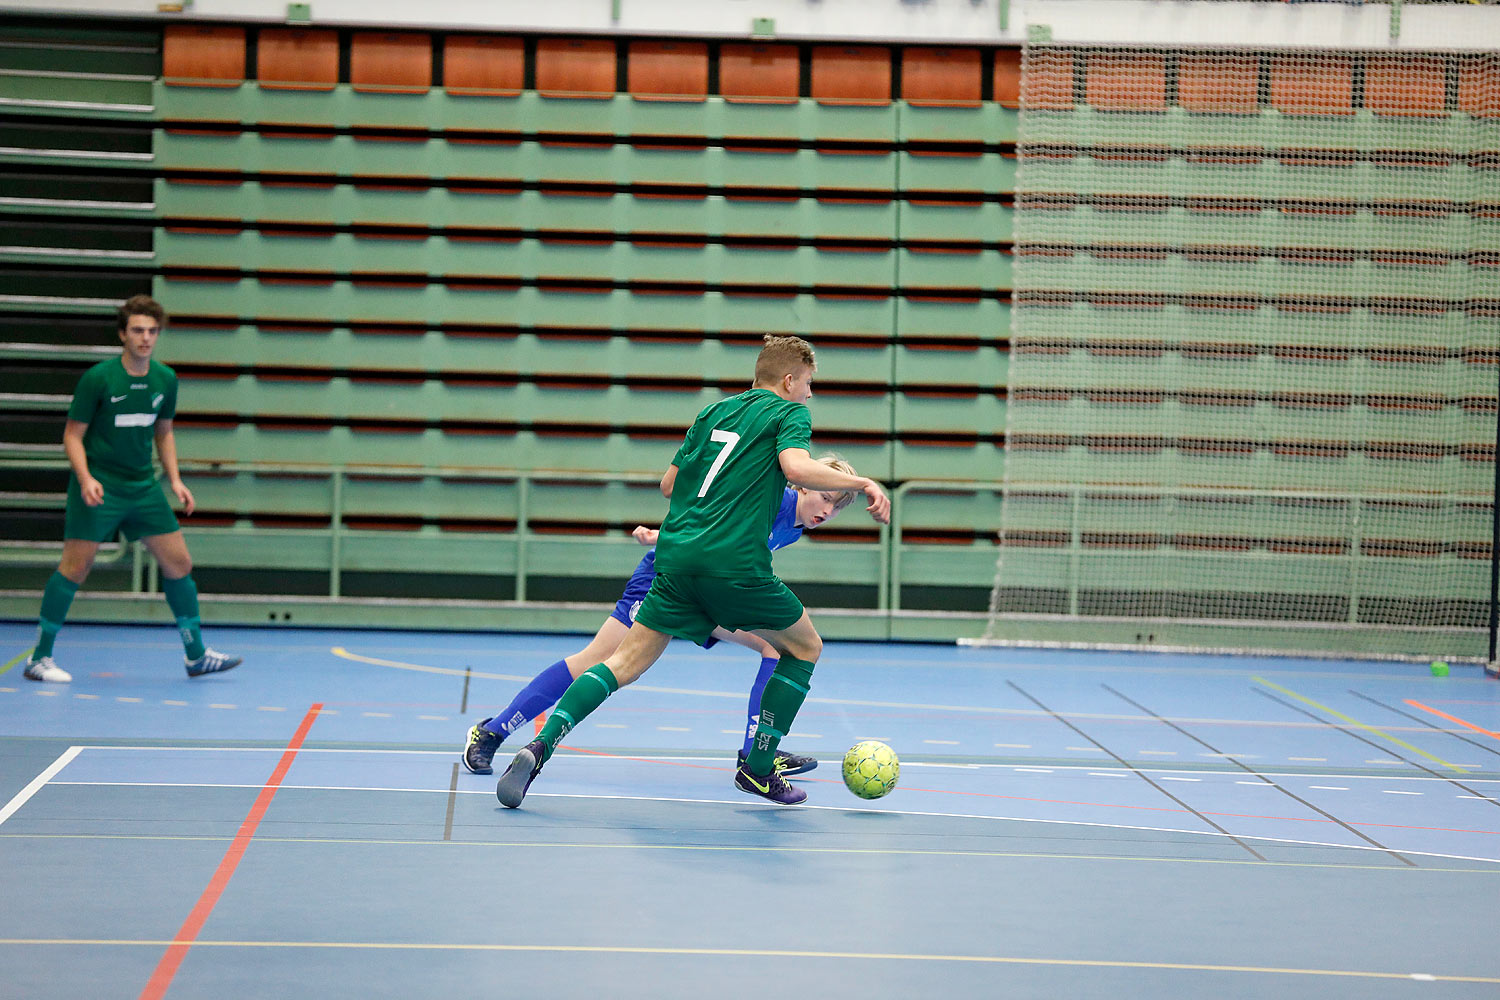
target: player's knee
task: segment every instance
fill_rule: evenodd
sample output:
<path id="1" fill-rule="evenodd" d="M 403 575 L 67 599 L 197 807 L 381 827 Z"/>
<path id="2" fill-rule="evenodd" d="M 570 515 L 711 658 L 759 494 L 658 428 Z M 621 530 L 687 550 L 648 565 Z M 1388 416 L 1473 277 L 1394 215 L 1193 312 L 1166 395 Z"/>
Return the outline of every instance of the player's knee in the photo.
<path id="1" fill-rule="evenodd" d="M 814 632 L 811 637 L 799 643 L 799 648 L 792 651 L 797 658 L 811 662 L 815 662 L 820 658 L 823 647 L 823 640 Z"/>
<path id="2" fill-rule="evenodd" d="M 93 566 L 94 557 L 92 553 L 85 554 L 65 553 L 58 566 L 58 572 L 74 584 L 83 585 Z"/>

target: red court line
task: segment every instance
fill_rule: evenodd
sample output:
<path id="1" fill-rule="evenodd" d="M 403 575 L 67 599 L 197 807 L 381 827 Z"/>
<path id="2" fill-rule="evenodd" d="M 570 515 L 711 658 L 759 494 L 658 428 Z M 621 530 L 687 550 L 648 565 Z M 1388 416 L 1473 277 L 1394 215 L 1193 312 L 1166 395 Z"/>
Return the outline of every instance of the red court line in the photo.
<path id="1" fill-rule="evenodd" d="M 272 773 L 261 790 L 217 869 L 196 904 L 170 944 L 140 996 L 140 1000 L 157 1000 L 164 996 L 181 964 L 226 887 L 311 727 L 324 705 L 317 703 L 310 707 Z"/>
<path id="2" fill-rule="evenodd" d="M 1430 713 L 1467 728 L 1481 734 L 1500 739 L 1500 732 L 1491 731 L 1447 713 L 1411 699 L 1405 699 L 1405 703 L 1409 705 Z"/>

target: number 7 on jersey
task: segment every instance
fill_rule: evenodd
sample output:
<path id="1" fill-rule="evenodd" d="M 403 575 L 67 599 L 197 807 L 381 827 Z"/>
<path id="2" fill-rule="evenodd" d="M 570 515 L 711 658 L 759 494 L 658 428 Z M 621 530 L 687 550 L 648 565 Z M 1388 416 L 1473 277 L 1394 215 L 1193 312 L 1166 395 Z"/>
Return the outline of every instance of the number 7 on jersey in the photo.
<path id="1" fill-rule="evenodd" d="M 713 462 L 707 474 L 697 495 L 698 499 L 704 497 L 709 489 L 711 484 L 719 472 L 740 439 L 740 435 L 734 432 L 717 429 L 713 429 L 710 434 L 711 441 L 722 442 L 724 446 Z"/>

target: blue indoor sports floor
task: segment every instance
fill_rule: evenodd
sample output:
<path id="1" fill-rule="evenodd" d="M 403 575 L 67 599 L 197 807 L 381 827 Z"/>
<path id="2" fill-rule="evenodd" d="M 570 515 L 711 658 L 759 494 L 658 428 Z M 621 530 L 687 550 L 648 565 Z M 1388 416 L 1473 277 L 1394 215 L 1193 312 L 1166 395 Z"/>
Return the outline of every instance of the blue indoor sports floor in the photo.
<path id="1" fill-rule="evenodd" d="M 211 628 L 211 645 L 247 657 L 235 672 L 188 681 L 172 628 L 69 625 L 55 651 L 73 684 L 37 685 L 20 676 L 33 625 L 0 623 L 0 998 L 255 997 L 843 998 L 1485 997 L 1500 995 L 1500 684 L 1468 665 L 1441 679 L 1412 664 L 830 643 L 786 747 L 818 756 L 805 807 L 775 808 L 733 790 L 730 780 L 755 658 L 740 647 L 673 645 L 660 663 L 574 731 L 517 811 L 500 808 L 491 777 L 471 775 L 456 764 L 467 726 L 502 707 L 527 678 L 583 644 L 579 636 Z M 854 799 L 838 779 L 842 750 L 865 737 L 888 741 L 903 760 L 899 789 L 876 803 Z"/>

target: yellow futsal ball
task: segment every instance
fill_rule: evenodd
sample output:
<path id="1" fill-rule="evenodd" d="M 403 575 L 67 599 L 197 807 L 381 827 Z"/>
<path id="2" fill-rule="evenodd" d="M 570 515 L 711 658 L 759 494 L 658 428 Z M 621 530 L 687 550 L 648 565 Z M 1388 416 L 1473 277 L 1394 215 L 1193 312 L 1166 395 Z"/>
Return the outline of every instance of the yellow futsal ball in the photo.
<path id="1" fill-rule="evenodd" d="M 877 799 L 889 793 L 896 787 L 900 770 L 899 760 L 893 750 L 886 744 L 875 740 L 867 740 L 856 744 L 848 750 L 844 757 L 842 772 L 845 784 L 854 795 L 866 799 Z"/>

